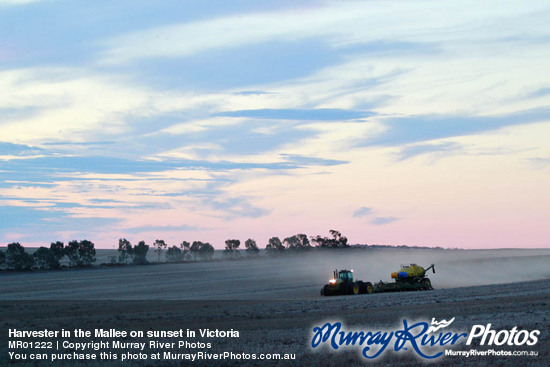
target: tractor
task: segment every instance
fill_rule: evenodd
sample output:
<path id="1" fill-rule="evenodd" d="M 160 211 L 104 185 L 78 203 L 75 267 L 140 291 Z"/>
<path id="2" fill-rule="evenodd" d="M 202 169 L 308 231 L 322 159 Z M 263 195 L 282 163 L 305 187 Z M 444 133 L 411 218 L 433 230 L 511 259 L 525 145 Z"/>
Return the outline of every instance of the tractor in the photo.
<path id="1" fill-rule="evenodd" d="M 364 282 L 359 280 L 354 282 L 353 275 L 353 270 L 348 270 L 344 269 L 339 271 L 336 269 L 333 274 L 333 278 L 329 280 L 329 283 L 323 286 L 320 292 L 321 296 L 346 295 L 354 295 L 368 293 L 372 293 L 374 289 L 372 284 L 369 282 Z"/>

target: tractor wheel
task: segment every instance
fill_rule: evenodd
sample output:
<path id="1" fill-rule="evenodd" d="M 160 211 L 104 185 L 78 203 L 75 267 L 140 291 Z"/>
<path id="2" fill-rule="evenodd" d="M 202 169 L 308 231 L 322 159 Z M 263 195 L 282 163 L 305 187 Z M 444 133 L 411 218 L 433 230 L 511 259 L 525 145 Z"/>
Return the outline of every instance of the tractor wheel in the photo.
<path id="1" fill-rule="evenodd" d="M 353 294 L 356 295 L 360 294 L 361 292 L 361 288 L 359 283 L 355 283 L 354 285 L 353 283 Z"/>
<path id="2" fill-rule="evenodd" d="M 324 296 L 329 296 L 330 294 L 330 289 L 328 283 L 327 285 L 323 285 L 325 286 L 321 289 L 321 295 Z"/>
<path id="3" fill-rule="evenodd" d="M 366 282 L 364 286 L 365 286 L 365 293 L 369 294 L 373 293 L 374 288 L 373 287 L 372 283 L 368 282 Z"/>

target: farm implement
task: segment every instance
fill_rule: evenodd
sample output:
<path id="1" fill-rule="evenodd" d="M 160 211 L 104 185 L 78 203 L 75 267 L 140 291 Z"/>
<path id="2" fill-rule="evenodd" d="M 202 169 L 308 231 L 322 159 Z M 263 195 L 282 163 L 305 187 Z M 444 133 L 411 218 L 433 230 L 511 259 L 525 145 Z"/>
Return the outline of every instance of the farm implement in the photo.
<path id="1" fill-rule="evenodd" d="M 426 273 L 431 270 L 435 273 L 434 263 L 426 269 L 416 264 L 411 264 L 408 266 L 402 265 L 399 271 L 391 273 L 391 278 L 396 280 L 393 282 L 385 282 L 381 281 L 373 285 L 372 283 L 359 280 L 353 281 L 353 270 L 335 270 L 331 280 L 321 288 L 321 296 L 346 295 L 351 295 L 403 291 L 421 291 L 433 289 L 430 279 L 426 277 Z"/>

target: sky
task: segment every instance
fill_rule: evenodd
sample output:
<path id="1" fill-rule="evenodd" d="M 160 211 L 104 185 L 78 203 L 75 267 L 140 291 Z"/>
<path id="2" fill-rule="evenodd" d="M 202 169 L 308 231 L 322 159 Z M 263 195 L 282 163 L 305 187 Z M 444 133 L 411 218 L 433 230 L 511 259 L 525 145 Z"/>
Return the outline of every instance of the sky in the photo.
<path id="1" fill-rule="evenodd" d="M 550 4 L 546 1 L 267 1 L 245 0 L 128 1 L 0 0 L 0 246 L 16 241 L 25 246 L 47 246 L 50 242 L 89 238 L 99 248 L 114 248 L 122 236 L 134 243 L 164 239 L 170 247 L 185 241 L 206 241 L 221 249 L 226 239 L 255 239 L 262 249 L 273 235 L 283 238 L 299 233 L 328 236 L 330 228 L 341 231 L 351 243 L 472 248 L 550 247 L 550 36 Z"/>

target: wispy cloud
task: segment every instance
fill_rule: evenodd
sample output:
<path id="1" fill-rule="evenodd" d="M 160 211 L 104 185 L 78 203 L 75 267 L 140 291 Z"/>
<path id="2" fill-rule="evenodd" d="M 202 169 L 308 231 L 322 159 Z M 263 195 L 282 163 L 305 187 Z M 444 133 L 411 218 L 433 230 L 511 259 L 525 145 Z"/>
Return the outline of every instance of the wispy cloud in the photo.
<path id="1" fill-rule="evenodd" d="M 282 157 L 289 162 L 291 162 L 299 167 L 312 167 L 329 166 L 333 166 L 342 165 L 348 163 L 347 161 L 331 159 L 327 159 L 315 157 L 300 156 L 298 155 L 282 154 Z"/>
<path id="2" fill-rule="evenodd" d="M 35 147 L 22 144 L 15 144 L 7 142 L 0 142 L 0 156 L 5 155 L 34 155 L 42 153 L 44 150 L 38 147 Z"/>
<path id="3" fill-rule="evenodd" d="M 528 95 L 528 98 L 535 98 L 544 97 L 548 95 L 550 95 L 550 87 L 545 87 L 547 88 L 541 88 L 534 91 Z"/>
<path id="4" fill-rule="evenodd" d="M 358 218 L 364 218 L 368 219 L 369 223 L 378 226 L 391 223 L 396 221 L 400 219 L 392 216 L 377 216 L 376 211 L 369 207 L 361 207 L 353 213 L 353 217 Z"/>
<path id="5" fill-rule="evenodd" d="M 430 154 L 433 156 L 434 154 L 438 157 L 446 156 L 452 154 L 457 153 L 463 150 L 463 148 L 461 144 L 450 142 L 444 142 L 446 143 L 428 144 L 417 144 L 409 146 L 403 147 L 397 155 L 397 159 L 401 161 L 415 157 L 421 155 Z"/>
<path id="6" fill-rule="evenodd" d="M 195 91 L 208 92 L 261 86 L 278 83 L 285 80 L 292 80 L 310 75 L 331 65 L 336 65 L 342 61 L 341 55 L 333 52 L 331 48 L 317 39 L 307 39 L 300 41 L 271 41 L 261 44 L 234 46 L 225 48 L 210 50 L 190 55 L 166 58 L 149 58 L 137 60 L 129 66 L 124 62 L 124 67 L 112 66 L 108 69 L 133 75 L 144 83 L 159 89 L 170 90 L 179 90 L 184 86 Z"/>
<path id="7" fill-rule="evenodd" d="M 228 197 L 224 199 L 220 198 L 214 198 L 203 200 L 204 203 L 210 205 L 215 209 L 221 210 L 226 213 L 228 219 L 236 217 L 242 217 L 257 218 L 265 216 L 269 214 L 270 210 L 258 207 L 252 204 L 250 199 L 245 197 Z"/>
<path id="8" fill-rule="evenodd" d="M 541 168 L 545 168 L 550 166 L 550 157 L 534 157 L 536 158 L 531 158 L 530 161 L 536 167 L 540 169 Z"/>
<path id="9" fill-rule="evenodd" d="M 90 236 L 90 229 L 95 230 L 101 228 L 105 229 L 111 227 L 116 227 L 121 220 L 120 218 L 111 217 L 77 216 L 61 211 L 42 210 L 35 207 L 13 206 L 0 206 L 0 228 L 2 232 L 7 231 L 18 231 L 27 232 L 26 239 L 35 242 L 41 242 L 52 241 L 56 239 L 44 238 L 43 228 L 47 228 L 47 232 L 51 234 L 58 231 L 78 231 Z M 10 239 L 3 239 L 5 241 Z"/>
<path id="10" fill-rule="evenodd" d="M 460 39 L 466 26 L 463 19 L 467 19 L 494 33 L 495 39 L 514 35 L 515 28 L 511 25 L 504 34 L 491 28 L 492 24 L 480 23 L 488 17 L 495 18 L 501 22 L 506 21 L 506 11 L 492 12 L 479 10 L 471 11 L 455 3 L 436 6 L 427 11 L 404 1 L 400 5 L 402 11 L 398 12 L 389 4 L 380 4 L 375 8 L 359 6 L 352 2 L 327 4 L 308 9 L 306 17 L 300 12 L 285 10 L 242 14 L 157 27 L 128 33 L 113 38 L 105 43 L 107 50 L 104 56 L 105 62 L 128 62 L 128 60 L 155 57 L 184 57 L 213 49 L 220 49 L 265 43 L 271 40 L 300 39 L 318 37 L 330 43 L 332 47 L 347 47 L 367 41 L 377 41 L 391 35 L 403 44 L 423 38 L 425 42 Z M 541 7 L 534 4 L 531 9 L 517 9 L 518 17 Z M 455 32 L 425 32 L 429 29 L 449 28 Z M 490 32 L 481 32 L 476 34 L 468 33 L 478 39 Z M 450 13 L 455 14 L 451 19 L 443 16 Z"/>
<path id="11" fill-rule="evenodd" d="M 182 224 L 182 225 L 173 225 L 168 226 L 168 225 L 164 226 L 158 225 L 159 226 L 147 225 L 136 227 L 125 228 L 125 232 L 130 233 L 154 232 L 159 232 L 174 231 L 180 232 L 181 231 L 191 231 L 204 230 L 204 228 Z"/>
<path id="12" fill-rule="evenodd" d="M 526 124 L 543 121 L 550 121 L 550 109 L 546 107 L 539 108 L 495 116 L 415 116 L 385 119 L 383 123 L 386 129 L 378 136 L 367 139 L 364 145 L 382 145 L 393 146 L 459 136 L 465 136 L 498 129 L 503 127 Z M 451 146 L 438 145 L 439 148 L 451 148 Z M 424 150 L 428 147 L 424 145 Z"/>
<path id="13" fill-rule="evenodd" d="M 133 32 L 113 38 L 106 43 L 107 49 L 104 58 L 105 62 L 110 63 L 128 62 L 129 60 L 156 57 L 186 57 L 213 49 L 220 50 L 260 44 L 270 40 L 286 38 L 293 34 L 295 39 L 298 34 L 301 38 L 313 36 L 317 33 L 311 29 L 313 19 L 303 17 L 291 12 L 279 13 L 270 13 L 266 12 L 192 22 L 181 24 L 157 27 L 142 31 Z M 286 16 L 285 21 L 281 23 L 282 15 Z M 135 47 L 139 44 L 146 46 L 141 48 Z M 310 32 L 303 32 L 309 28 Z"/>
<path id="14" fill-rule="evenodd" d="M 37 2 L 42 1 L 44 0 L 0 0 L 0 6 L 6 5 L 22 5 Z"/>
<path id="15" fill-rule="evenodd" d="M 359 120 L 373 115 L 376 113 L 369 111 L 358 111 L 339 109 L 325 109 L 319 108 L 317 109 L 272 109 L 246 110 L 222 112 L 214 114 L 217 116 L 243 117 L 264 119 L 295 120 L 331 121 Z"/>
<path id="16" fill-rule="evenodd" d="M 372 224 L 377 225 L 383 225 L 395 222 L 395 221 L 399 220 L 399 218 L 393 217 L 376 217 L 371 220 L 371 222 Z"/>
<path id="17" fill-rule="evenodd" d="M 368 207 L 361 207 L 353 213 L 353 217 L 362 217 L 368 215 L 369 215 L 372 213 L 372 209 Z"/>

